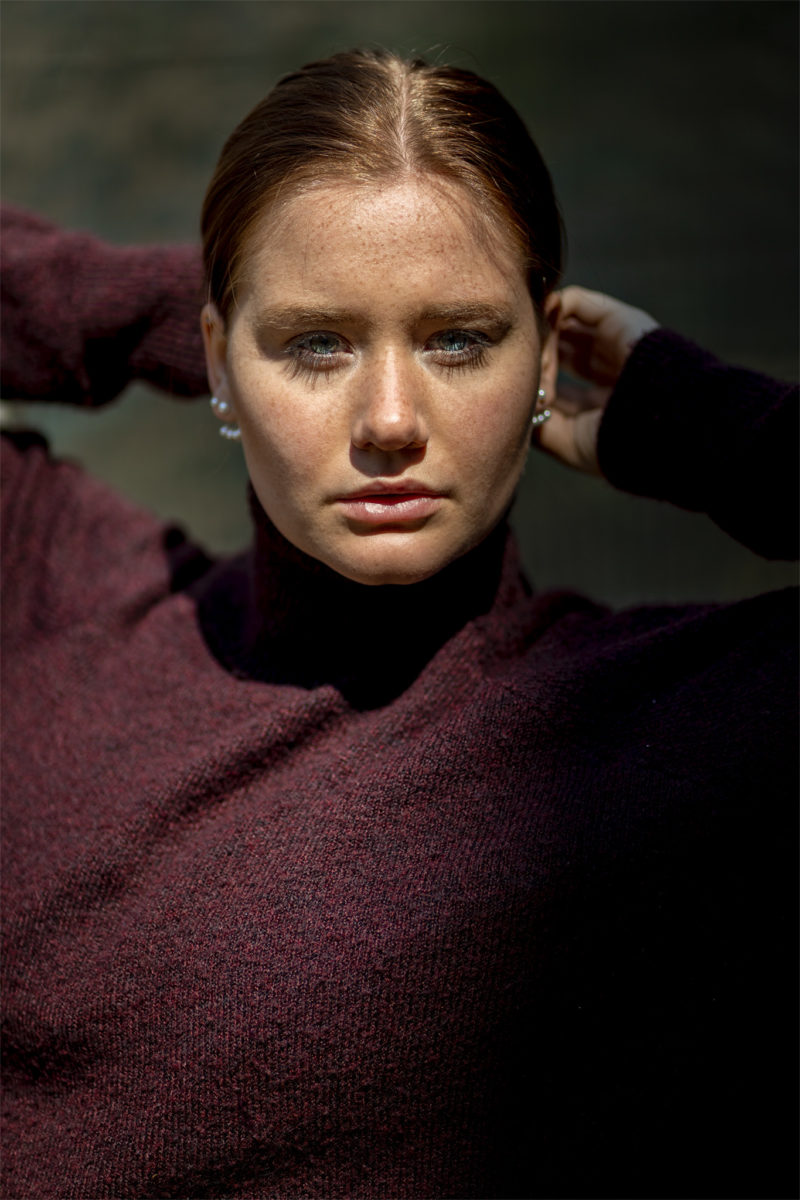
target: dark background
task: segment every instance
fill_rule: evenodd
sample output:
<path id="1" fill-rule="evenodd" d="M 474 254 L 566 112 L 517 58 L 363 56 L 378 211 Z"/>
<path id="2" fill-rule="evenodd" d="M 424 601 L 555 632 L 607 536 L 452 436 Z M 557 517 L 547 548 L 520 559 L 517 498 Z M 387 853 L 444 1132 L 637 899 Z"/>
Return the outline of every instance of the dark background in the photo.
<path id="1" fill-rule="evenodd" d="M 457 0 L 326 2 L 315 0 L 4 0 L 2 7 L 2 173 L 4 197 L 64 224 L 125 242 L 195 239 L 203 191 L 225 136 L 282 73 L 315 57 L 358 44 L 380 45 L 457 62 L 491 78 L 521 111 L 551 168 L 570 235 L 567 279 L 619 295 L 732 361 L 790 378 L 797 373 L 797 5 L 776 0 L 706 2 L 645 0 Z M 784 564 L 766 564 L 729 542 L 707 519 L 615 493 L 535 454 L 523 479 L 516 519 L 529 571 L 538 586 L 573 586 L 618 605 L 640 600 L 733 598 L 790 582 L 795 572 Z M 249 536 L 239 447 L 222 441 L 206 404 L 181 404 L 134 387 L 118 405 L 99 414 L 73 413 L 46 405 L 26 412 L 26 421 L 45 429 L 60 452 L 72 454 L 146 504 L 182 521 L 213 549 L 238 549 Z"/>

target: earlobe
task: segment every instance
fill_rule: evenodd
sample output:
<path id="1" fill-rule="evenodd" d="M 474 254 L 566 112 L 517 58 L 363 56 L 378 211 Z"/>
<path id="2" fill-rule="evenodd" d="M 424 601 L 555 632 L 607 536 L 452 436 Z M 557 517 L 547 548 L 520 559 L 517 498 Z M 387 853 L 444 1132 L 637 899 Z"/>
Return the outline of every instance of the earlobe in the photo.
<path id="1" fill-rule="evenodd" d="M 212 394 L 229 402 L 227 378 L 227 338 L 224 321 L 215 305 L 208 302 L 201 311 L 201 328 L 205 352 L 208 381 Z"/>

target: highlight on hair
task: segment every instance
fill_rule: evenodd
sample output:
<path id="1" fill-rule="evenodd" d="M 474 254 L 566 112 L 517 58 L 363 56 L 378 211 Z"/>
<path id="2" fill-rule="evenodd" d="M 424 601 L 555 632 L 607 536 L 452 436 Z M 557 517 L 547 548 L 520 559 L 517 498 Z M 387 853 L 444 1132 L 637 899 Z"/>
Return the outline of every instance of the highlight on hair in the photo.
<path id="1" fill-rule="evenodd" d="M 520 116 L 494 86 L 468 70 L 405 59 L 383 50 L 352 50 L 314 62 L 284 77 L 235 129 L 224 146 L 204 200 L 201 225 L 209 297 L 226 321 L 232 308 L 250 231 L 271 205 L 319 183 L 349 181 L 358 185 L 380 184 L 420 176 L 436 177 L 460 186 L 489 220 L 498 224 L 515 238 L 523 257 L 534 307 L 540 317 L 545 297 L 557 284 L 562 270 L 563 229 L 549 173 Z"/>

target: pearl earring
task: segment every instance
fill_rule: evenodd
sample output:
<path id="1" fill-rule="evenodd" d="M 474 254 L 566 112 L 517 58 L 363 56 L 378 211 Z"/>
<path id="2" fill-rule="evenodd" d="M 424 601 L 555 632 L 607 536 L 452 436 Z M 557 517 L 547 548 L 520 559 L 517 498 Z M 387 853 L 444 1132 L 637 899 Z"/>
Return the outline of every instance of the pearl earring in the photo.
<path id="1" fill-rule="evenodd" d="M 532 426 L 535 428 L 540 426 L 550 419 L 552 413 L 550 409 L 545 407 L 540 411 L 534 414 L 531 421 Z M 544 402 L 546 399 L 546 391 L 540 387 L 537 394 L 539 401 Z"/>
<path id="2" fill-rule="evenodd" d="M 230 416 L 232 411 L 232 407 L 229 401 L 212 396 L 210 400 L 210 404 L 215 416 L 221 420 L 226 421 L 221 426 L 219 430 L 220 436 L 230 440 L 235 440 L 241 438 L 241 431 L 235 424 L 229 423 L 225 420 Z"/>

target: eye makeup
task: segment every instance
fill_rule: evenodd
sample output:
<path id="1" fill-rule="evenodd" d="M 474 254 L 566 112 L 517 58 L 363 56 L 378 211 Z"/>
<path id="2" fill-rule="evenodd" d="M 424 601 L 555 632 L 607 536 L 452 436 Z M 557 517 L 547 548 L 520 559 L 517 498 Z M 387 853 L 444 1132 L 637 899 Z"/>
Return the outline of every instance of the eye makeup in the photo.
<path id="1" fill-rule="evenodd" d="M 449 329 L 432 335 L 425 344 L 424 353 L 434 362 L 448 373 L 465 368 L 479 368 L 485 364 L 488 351 L 494 343 L 492 338 L 482 331 L 457 329 Z"/>
<path id="2" fill-rule="evenodd" d="M 474 330 L 449 329 L 437 333 L 428 338 L 422 351 L 427 360 L 448 373 L 465 368 L 479 368 L 486 364 L 488 351 L 496 343 L 485 332 Z M 289 358 L 291 379 L 301 375 L 312 376 L 329 373 L 344 365 L 353 352 L 341 336 L 327 331 L 315 331 L 293 339 L 282 352 Z"/>
<path id="3" fill-rule="evenodd" d="M 352 364 L 356 349 L 352 341 L 352 331 L 359 328 L 358 340 L 368 336 L 368 322 L 354 313 L 327 309 L 288 307 L 262 313 L 260 322 L 264 351 L 270 355 L 276 353 L 286 360 L 290 378 L 304 377 L 315 380 Z M 454 371 L 485 366 L 489 352 L 503 341 L 513 327 L 512 314 L 504 307 L 482 302 L 439 305 L 417 313 L 405 326 L 407 335 L 428 366 L 450 374 Z M 335 330 L 349 324 L 349 337 Z M 287 335 L 296 330 L 285 342 L 279 335 L 282 330 Z M 321 323 L 315 328 L 311 321 Z"/>
<path id="4" fill-rule="evenodd" d="M 340 335 L 326 330 L 319 330 L 303 334 L 291 340 L 282 352 L 289 358 L 289 378 L 296 378 L 301 375 L 314 377 L 330 372 L 343 365 L 345 357 L 353 354 L 352 348 Z"/>

